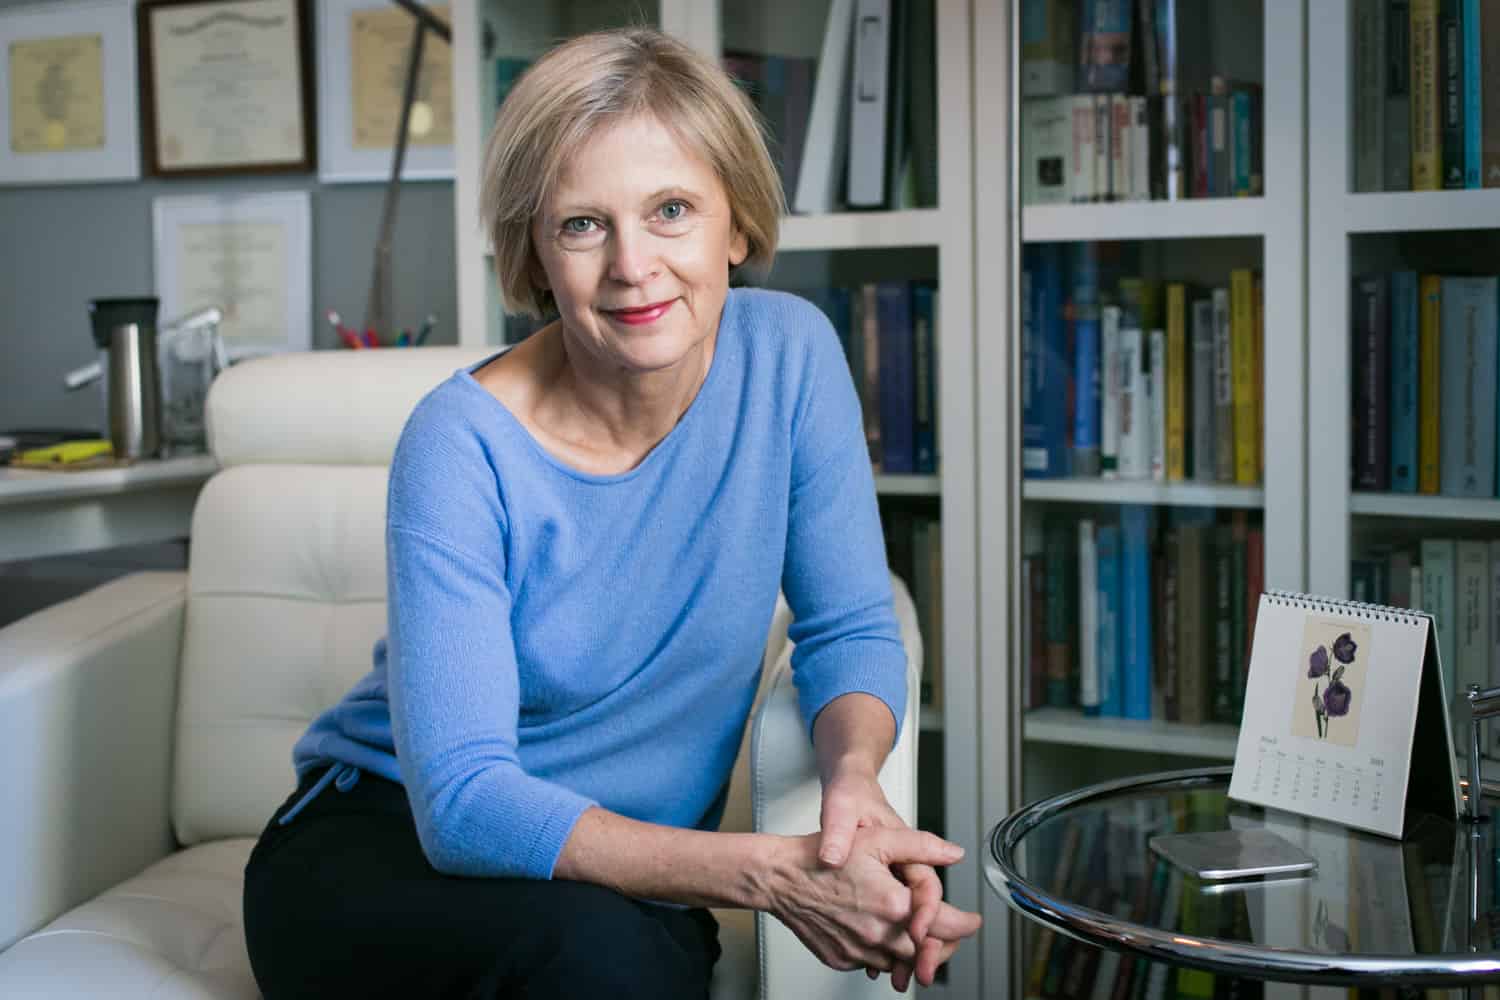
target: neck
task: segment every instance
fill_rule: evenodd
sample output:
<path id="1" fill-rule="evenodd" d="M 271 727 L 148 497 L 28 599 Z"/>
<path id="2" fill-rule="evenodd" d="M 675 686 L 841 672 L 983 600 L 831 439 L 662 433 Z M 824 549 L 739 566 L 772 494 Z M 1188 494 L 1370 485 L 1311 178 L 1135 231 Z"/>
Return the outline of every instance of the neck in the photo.
<path id="1" fill-rule="evenodd" d="M 601 363 L 586 350 L 568 342 L 559 325 L 553 328 L 553 341 L 548 350 L 551 388 L 543 405 L 549 412 L 548 424 L 563 430 L 563 436 L 591 451 L 625 453 L 638 460 L 672 431 L 695 399 L 711 368 L 717 337 L 715 333 L 670 369 L 641 373 Z"/>

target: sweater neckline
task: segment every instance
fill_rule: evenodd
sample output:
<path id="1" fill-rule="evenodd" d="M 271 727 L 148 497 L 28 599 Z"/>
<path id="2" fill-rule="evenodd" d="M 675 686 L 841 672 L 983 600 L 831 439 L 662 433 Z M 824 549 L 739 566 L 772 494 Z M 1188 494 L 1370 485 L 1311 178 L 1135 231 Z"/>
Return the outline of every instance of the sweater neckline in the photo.
<path id="1" fill-rule="evenodd" d="M 701 419 L 698 412 L 706 406 L 704 399 L 723 377 L 718 373 L 725 366 L 724 355 L 729 338 L 724 335 L 734 328 L 730 321 L 731 309 L 737 298 L 736 289 L 730 288 L 726 296 L 715 341 L 715 348 L 708 372 L 689 405 L 672 429 L 632 468 L 616 474 L 599 474 L 586 472 L 566 462 L 543 445 L 507 405 L 477 381 L 473 374 L 510 349 L 505 348 L 455 373 L 460 382 L 480 393 L 497 411 L 506 425 L 519 435 L 539 458 L 562 474 L 582 482 L 601 485 L 627 482 L 643 474 L 652 465 L 663 460 L 659 457 L 675 446 L 675 442 L 687 434 L 691 424 Z"/>

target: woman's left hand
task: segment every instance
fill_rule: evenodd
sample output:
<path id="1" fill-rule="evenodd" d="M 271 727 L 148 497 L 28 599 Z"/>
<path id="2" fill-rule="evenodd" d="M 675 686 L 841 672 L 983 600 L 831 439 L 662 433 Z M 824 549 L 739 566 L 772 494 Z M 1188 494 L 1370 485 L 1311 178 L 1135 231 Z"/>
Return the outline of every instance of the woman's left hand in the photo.
<path id="1" fill-rule="evenodd" d="M 849 854 L 856 830 L 864 827 L 907 828 L 906 824 L 888 802 L 874 770 L 866 763 L 855 759 L 839 762 L 824 785 L 820 819 L 821 835 L 819 849 L 820 861 L 831 867 L 840 867 Z M 907 864 L 894 873 L 912 890 L 909 934 L 917 949 L 917 956 L 911 963 L 901 962 L 892 971 L 892 985 L 903 993 L 914 973 L 923 985 L 929 985 L 935 968 L 953 952 L 946 942 L 927 938 L 927 932 L 942 907 L 942 886 L 934 868 L 927 865 Z M 879 974 L 873 970 L 868 970 L 872 979 Z"/>
<path id="2" fill-rule="evenodd" d="M 869 765 L 860 761 L 850 760 L 838 764 L 823 786 L 820 822 L 821 835 L 819 851 L 820 860 L 832 867 L 840 867 L 848 857 L 856 830 L 865 827 L 906 828 L 906 824 L 888 803 L 874 771 Z"/>

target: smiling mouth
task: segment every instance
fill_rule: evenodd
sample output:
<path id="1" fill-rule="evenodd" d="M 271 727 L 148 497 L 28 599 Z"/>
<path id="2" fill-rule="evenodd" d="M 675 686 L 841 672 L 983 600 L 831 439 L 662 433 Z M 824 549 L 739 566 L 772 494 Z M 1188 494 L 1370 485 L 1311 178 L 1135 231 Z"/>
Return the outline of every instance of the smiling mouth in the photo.
<path id="1" fill-rule="evenodd" d="M 623 322 L 631 324 L 643 324 L 652 322 L 664 315 L 671 307 L 675 300 L 667 300 L 660 302 L 640 307 L 621 309 L 603 310 L 610 316 Z"/>

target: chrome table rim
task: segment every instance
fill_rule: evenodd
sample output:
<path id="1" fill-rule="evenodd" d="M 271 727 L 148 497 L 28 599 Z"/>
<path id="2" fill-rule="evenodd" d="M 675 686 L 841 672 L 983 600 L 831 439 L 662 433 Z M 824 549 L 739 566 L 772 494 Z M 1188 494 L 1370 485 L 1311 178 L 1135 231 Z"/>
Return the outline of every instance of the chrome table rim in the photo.
<path id="1" fill-rule="evenodd" d="M 1015 909 L 1054 930 L 1083 942 L 1115 950 L 1132 952 L 1149 959 L 1248 978 L 1328 986 L 1461 986 L 1500 981 L 1500 952 L 1455 953 L 1448 955 L 1342 955 L 1260 946 L 1151 928 L 1051 896 L 1020 875 L 1013 855 L 1024 834 L 1068 808 L 1125 791 L 1160 789 L 1188 790 L 1227 781 L 1233 769 L 1229 765 L 1158 773 L 1114 780 L 1057 795 L 1021 809 L 996 825 L 990 835 L 986 873 L 993 888 Z"/>

